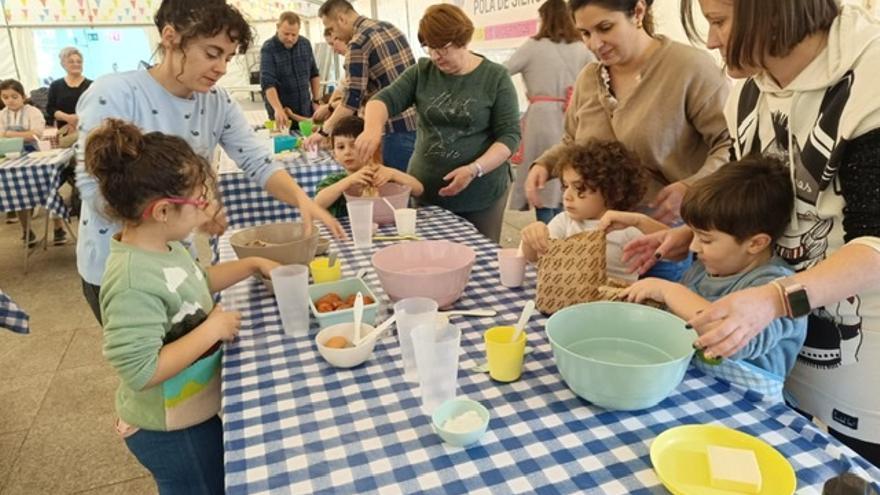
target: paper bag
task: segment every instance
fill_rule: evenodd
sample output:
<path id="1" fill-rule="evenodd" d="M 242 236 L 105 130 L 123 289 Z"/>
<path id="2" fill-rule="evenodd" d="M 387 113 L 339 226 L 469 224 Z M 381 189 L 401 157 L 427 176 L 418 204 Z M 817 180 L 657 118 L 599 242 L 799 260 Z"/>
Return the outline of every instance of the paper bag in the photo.
<path id="1" fill-rule="evenodd" d="M 606 247 L 605 232 L 598 230 L 592 230 L 583 232 L 562 240 L 550 239 L 548 251 L 538 260 L 538 274 L 536 307 L 545 314 L 550 314 L 571 305 L 600 299 L 599 287 L 606 284 Z"/>

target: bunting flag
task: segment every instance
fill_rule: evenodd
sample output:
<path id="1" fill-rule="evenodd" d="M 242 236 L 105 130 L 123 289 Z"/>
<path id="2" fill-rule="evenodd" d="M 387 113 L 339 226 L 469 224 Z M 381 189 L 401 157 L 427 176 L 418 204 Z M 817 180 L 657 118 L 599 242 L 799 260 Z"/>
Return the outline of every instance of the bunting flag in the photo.
<path id="1" fill-rule="evenodd" d="M 3 4 L 8 26 L 43 24 L 52 25 L 89 25 L 97 22 L 101 24 L 152 24 L 154 12 L 158 8 L 160 0 L 54 0 L 8 0 Z M 279 12 L 286 10 L 297 11 L 301 16 L 312 17 L 316 15 L 318 6 L 301 0 L 227 0 L 237 7 L 250 22 L 262 21 L 275 21 Z"/>

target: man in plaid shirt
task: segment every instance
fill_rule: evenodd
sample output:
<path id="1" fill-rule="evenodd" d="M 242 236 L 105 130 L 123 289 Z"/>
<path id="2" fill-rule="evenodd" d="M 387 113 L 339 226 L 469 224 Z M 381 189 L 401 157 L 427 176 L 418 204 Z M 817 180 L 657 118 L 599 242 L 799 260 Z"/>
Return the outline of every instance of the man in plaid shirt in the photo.
<path id="1" fill-rule="evenodd" d="M 261 75 L 261 86 L 264 92 L 267 111 L 270 118 L 275 120 L 279 127 L 286 127 L 289 120 L 283 109 L 288 108 L 295 114 L 302 117 L 310 117 L 319 99 L 320 77 L 310 42 L 307 38 L 299 36 L 300 20 L 298 15 L 290 11 L 281 13 L 277 26 L 276 35 L 266 41 L 262 46 L 260 63 Z"/>
<path id="2" fill-rule="evenodd" d="M 366 101 L 380 90 L 388 86 L 408 68 L 416 63 L 409 44 L 401 31 L 389 23 L 375 20 L 359 15 L 348 0 L 329 0 L 321 6 L 318 13 L 326 27 L 332 30 L 334 36 L 348 43 L 349 51 L 346 58 L 347 79 L 342 83 L 343 99 L 317 135 L 308 141 L 307 145 L 317 145 L 322 136 L 328 136 L 335 124 L 345 117 L 355 114 Z M 416 132 L 416 110 L 411 108 L 387 122 L 382 143 L 382 159 L 385 164 L 405 172 L 413 152 Z"/>

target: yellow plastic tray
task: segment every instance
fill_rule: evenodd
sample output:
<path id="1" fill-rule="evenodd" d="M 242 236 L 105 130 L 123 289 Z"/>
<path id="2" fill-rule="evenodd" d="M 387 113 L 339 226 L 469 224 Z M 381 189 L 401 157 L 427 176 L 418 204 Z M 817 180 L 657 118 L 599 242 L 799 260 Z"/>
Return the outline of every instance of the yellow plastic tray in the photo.
<path id="1" fill-rule="evenodd" d="M 762 490 L 758 493 L 770 495 L 789 495 L 794 493 L 797 483 L 794 471 L 789 462 L 775 449 L 760 439 L 734 429 L 716 425 L 687 425 L 672 428 L 659 435 L 652 444 L 650 450 L 651 461 L 660 480 L 667 489 L 675 495 L 727 495 L 741 492 L 716 489 L 710 486 L 707 450 L 708 445 L 754 450 L 762 476 Z"/>

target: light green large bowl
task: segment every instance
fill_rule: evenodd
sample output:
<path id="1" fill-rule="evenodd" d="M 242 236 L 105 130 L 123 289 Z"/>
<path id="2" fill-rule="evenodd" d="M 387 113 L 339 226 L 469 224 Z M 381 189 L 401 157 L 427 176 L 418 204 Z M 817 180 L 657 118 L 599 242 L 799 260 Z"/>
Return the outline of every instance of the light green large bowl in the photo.
<path id="1" fill-rule="evenodd" d="M 669 395 L 681 382 L 693 353 L 692 343 L 698 335 L 692 330 L 687 330 L 683 320 L 667 312 L 641 305 L 616 302 L 595 302 L 572 306 L 559 311 L 549 318 L 546 328 L 557 367 L 569 388 L 580 397 L 608 410 L 638 410 L 654 406 Z"/>

